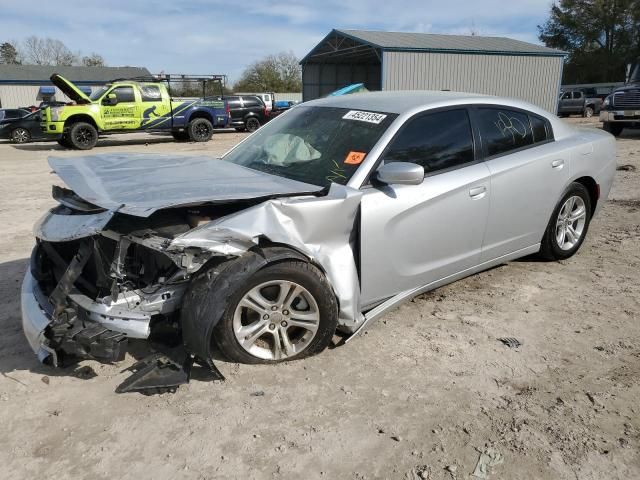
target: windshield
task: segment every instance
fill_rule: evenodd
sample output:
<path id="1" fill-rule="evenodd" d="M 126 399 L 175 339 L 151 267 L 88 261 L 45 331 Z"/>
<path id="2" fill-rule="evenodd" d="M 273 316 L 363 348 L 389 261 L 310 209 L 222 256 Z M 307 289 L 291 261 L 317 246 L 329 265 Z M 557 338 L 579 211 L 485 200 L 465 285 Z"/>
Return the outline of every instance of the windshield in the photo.
<path id="1" fill-rule="evenodd" d="M 260 171 L 319 186 L 327 186 L 333 182 L 345 185 L 375 144 L 397 115 L 388 113 L 356 111 L 343 108 L 325 107 L 296 106 L 259 129 L 249 138 L 222 158 L 227 161 Z"/>
<path id="2" fill-rule="evenodd" d="M 90 96 L 90 100 L 95 101 L 99 99 L 110 87 L 109 85 L 105 86 L 104 86 L 97 90 L 93 92 Z"/>

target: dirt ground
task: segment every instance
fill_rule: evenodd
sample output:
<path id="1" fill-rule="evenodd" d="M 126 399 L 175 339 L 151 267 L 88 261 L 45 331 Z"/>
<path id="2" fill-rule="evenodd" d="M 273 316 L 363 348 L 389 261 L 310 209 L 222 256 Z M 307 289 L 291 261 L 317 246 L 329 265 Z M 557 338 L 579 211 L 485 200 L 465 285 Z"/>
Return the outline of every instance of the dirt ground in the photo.
<path id="1" fill-rule="evenodd" d="M 57 370 L 38 364 L 21 332 L 19 289 L 33 242 L 31 226 L 52 202 L 49 186 L 58 179 L 50 173 L 45 159 L 50 155 L 74 156 L 81 153 L 62 150 L 54 142 L 23 145 L 0 144 L 0 403 L 0 478 L 187 479 L 237 478 L 242 479 L 468 479 L 483 451 L 496 463 L 487 471 L 490 479 L 640 479 L 640 133 L 626 133 L 618 140 L 618 163 L 629 169 L 618 171 L 609 202 L 593 223 L 581 252 L 566 262 L 546 263 L 527 258 L 495 268 L 414 299 L 374 324 L 365 336 L 309 359 L 277 366 L 251 366 L 218 362 L 226 383 L 208 381 L 202 370 L 176 393 L 150 397 L 134 394 L 115 395 L 114 388 L 129 374 L 122 371 L 134 362 L 133 356 L 114 366 L 84 360 L 79 367 Z M 209 144 L 177 144 L 167 137 L 137 135 L 108 137 L 92 153 L 120 151 L 220 154 L 242 138 L 243 133 L 217 133 Z M 517 337 L 524 345 L 514 350 L 498 342 L 499 337 Z"/>

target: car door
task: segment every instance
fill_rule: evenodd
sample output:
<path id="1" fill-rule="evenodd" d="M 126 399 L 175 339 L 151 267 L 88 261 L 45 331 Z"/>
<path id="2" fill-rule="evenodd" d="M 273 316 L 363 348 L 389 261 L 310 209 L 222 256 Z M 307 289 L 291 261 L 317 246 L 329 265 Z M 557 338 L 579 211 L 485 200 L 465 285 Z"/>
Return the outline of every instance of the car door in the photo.
<path id="1" fill-rule="evenodd" d="M 507 107 L 491 107 L 472 108 L 472 116 L 482 140 L 485 163 L 491 174 L 490 210 L 482 252 L 482 263 L 532 247 L 540 242 L 551 213 L 568 178 L 570 150 L 559 150 L 554 143 L 550 124 L 543 118 L 528 112 Z"/>
<path id="2" fill-rule="evenodd" d="M 479 261 L 483 236 L 489 208 L 489 170 L 476 156 L 474 139 L 467 108 L 456 108 L 420 114 L 406 122 L 382 155 L 382 163 L 400 161 L 417 163 L 425 167 L 425 178 L 421 185 L 373 185 L 364 187 L 361 205 L 361 304 L 365 307 L 403 291 L 423 286 L 473 267 Z"/>
<path id="3" fill-rule="evenodd" d="M 559 114 L 568 114 L 570 113 L 572 92 L 564 92 L 561 96 L 559 100 L 558 111 Z"/>
<path id="4" fill-rule="evenodd" d="M 103 98 L 102 116 L 106 130 L 119 130 L 134 129 L 139 127 L 141 122 L 142 113 L 136 100 L 136 93 L 133 86 L 117 86 L 108 92 Z M 118 102 L 114 105 L 108 104 L 108 100 L 113 94 Z"/>
<path id="5" fill-rule="evenodd" d="M 172 126 L 170 104 L 168 100 L 162 98 L 162 91 L 159 85 L 149 84 L 140 84 L 141 108 L 141 127 L 147 129 L 170 129 Z"/>

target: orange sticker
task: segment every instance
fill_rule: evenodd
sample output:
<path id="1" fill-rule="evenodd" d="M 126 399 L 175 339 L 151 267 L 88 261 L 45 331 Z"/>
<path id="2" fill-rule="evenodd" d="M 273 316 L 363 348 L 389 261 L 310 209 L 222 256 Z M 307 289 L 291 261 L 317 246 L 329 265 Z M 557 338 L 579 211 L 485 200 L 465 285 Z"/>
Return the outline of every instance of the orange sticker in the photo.
<path id="1" fill-rule="evenodd" d="M 349 164 L 354 165 L 360 164 L 362 162 L 366 155 L 366 153 L 354 151 L 350 151 L 347 155 L 344 161 L 345 164 Z"/>

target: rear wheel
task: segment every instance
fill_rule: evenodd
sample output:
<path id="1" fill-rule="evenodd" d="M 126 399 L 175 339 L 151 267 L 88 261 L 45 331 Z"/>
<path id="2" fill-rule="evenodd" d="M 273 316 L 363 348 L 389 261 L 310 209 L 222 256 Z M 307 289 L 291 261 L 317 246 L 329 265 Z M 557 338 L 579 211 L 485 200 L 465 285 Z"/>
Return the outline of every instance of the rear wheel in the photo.
<path id="1" fill-rule="evenodd" d="M 619 123 L 608 122 L 604 122 L 603 127 L 604 130 L 608 132 L 617 137 L 621 134 L 624 128 L 624 125 Z"/>
<path id="2" fill-rule="evenodd" d="M 249 118 L 245 121 L 245 127 L 247 131 L 252 132 L 256 131 L 260 126 L 260 122 L 257 118 L 253 117 Z"/>
<path id="3" fill-rule="evenodd" d="M 28 143 L 31 139 L 31 135 L 29 131 L 24 128 L 20 127 L 15 129 L 11 133 L 11 140 L 15 143 Z"/>
<path id="4" fill-rule="evenodd" d="M 542 240 L 540 253 L 546 258 L 552 260 L 559 260 L 568 258 L 575 254 L 582 244 L 585 238 L 591 218 L 591 201 L 589 193 L 584 185 L 574 182 L 567 189 L 554 210 Z"/>
<path id="5" fill-rule="evenodd" d="M 337 326 L 337 303 L 332 290 L 323 274 L 311 264 L 300 261 L 284 261 L 266 266 L 240 285 L 234 286 L 229 293 L 229 301 L 222 317 L 213 330 L 213 340 L 223 354 L 233 361 L 245 363 L 274 363 L 301 358 L 318 353 L 327 347 Z"/>
<path id="6" fill-rule="evenodd" d="M 593 107 L 591 106 L 586 106 L 583 112 L 583 117 L 588 118 L 594 117 L 593 116 L 595 112 Z"/>
<path id="7" fill-rule="evenodd" d="M 98 138 L 98 134 L 96 128 L 91 124 L 84 122 L 76 122 L 69 128 L 68 135 L 69 140 L 72 147 L 81 150 L 87 150 L 91 149 L 96 145 Z"/>
<path id="8" fill-rule="evenodd" d="M 189 137 L 192 141 L 199 142 L 205 142 L 210 140 L 213 134 L 213 127 L 212 123 L 208 120 L 204 118 L 196 118 L 189 123 L 187 129 Z"/>

